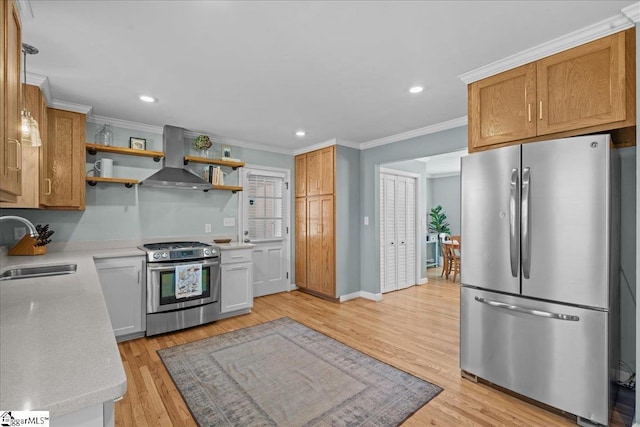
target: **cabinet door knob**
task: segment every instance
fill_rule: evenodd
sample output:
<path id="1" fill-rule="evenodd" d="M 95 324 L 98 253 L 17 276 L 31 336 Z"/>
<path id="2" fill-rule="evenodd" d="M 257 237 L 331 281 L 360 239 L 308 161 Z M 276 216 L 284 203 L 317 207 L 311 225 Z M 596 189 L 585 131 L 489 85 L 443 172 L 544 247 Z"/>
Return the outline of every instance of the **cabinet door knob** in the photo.
<path id="1" fill-rule="evenodd" d="M 48 189 L 45 195 L 51 195 L 52 191 L 52 183 L 51 179 L 47 178 L 45 180 L 48 184 Z"/>

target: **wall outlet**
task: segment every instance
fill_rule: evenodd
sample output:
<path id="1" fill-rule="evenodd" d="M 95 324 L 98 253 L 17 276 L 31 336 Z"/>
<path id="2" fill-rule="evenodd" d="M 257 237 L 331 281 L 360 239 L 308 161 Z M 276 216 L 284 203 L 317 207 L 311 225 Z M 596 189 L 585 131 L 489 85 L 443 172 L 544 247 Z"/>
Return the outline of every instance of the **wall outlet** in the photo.
<path id="1" fill-rule="evenodd" d="M 13 229 L 14 235 L 14 240 L 18 241 L 19 240 L 26 234 L 26 227 L 16 227 Z"/>
<path id="2" fill-rule="evenodd" d="M 368 216 L 364 216 L 364 225 L 369 225 L 369 218 Z"/>
<path id="3" fill-rule="evenodd" d="M 212 230 L 211 225 L 212 224 L 205 224 L 205 233 L 211 233 Z"/>
<path id="4" fill-rule="evenodd" d="M 235 218 L 231 217 L 229 218 L 224 218 L 223 223 L 224 227 L 231 227 L 235 226 Z"/>

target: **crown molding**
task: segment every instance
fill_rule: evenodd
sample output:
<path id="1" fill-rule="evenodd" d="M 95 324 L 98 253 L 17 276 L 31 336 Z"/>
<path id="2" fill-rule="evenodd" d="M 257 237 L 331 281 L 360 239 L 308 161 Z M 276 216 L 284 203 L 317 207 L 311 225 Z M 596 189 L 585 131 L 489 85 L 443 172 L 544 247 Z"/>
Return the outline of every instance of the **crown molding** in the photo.
<path id="1" fill-rule="evenodd" d="M 626 17 L 635 23 L 636 23 L 640 22 L 640 1 L 639 3 L 635 3 L 624 8 L 621 11 Z"/>
<path id="2" fill-rule="evenodd" d="M 293 152 L 293 156 L 301 154 L 335 145 L 337 145 L 337 138 L 331 138 L 331 139 L 305 147 L 296 149 Z"/>
<path id="3" fill-rule="evenodd" d="M 34 19 L 34 15 L 30 0 L 17 0 L 16 2 L 20 17 L 22 22 Z"/>
<path id="4" fill-rule="evenodd" d="M 199 135 L 206 134 L 210 136 L 213 141 L 220 144 L 252 149 L 282 154 L 291 155 L 292 151 L 288 149 L 275 147 L 260 143 L 244 140 L 203 132 L 198 132 L 186 130 L 184 135 L 186 136 L 194 138 Z"/>
<path id="5" fill-rule="evenodd" d="M 51 92 L 49 81 L 47 76 L 27 72 L 26 77 L 26 84 L 37 86 L 40 88 L 45 98 L 47 105 L 51 105 L 53 98 Z"/>
<path id="6" fill-rule="evenodd" d="M 462 74 L 458 76 L 466 85 L 487 77 L 500 73 L 554 54 L 589 42 L 626 29 L 633 27 L 633 23 L 624 10 L 639 7 L 640 3 L 625 8 L 622 13 L 589 26 L 531 48 L 497 61 Z"/>
<path id="7" fill-rule="evenodd" d="M 358 143 L 340 138 L 336 138 L 336 145 L 339 145 L 351 148 L 360 150 L 360 143 Z"/>
<path id="8" fill-rule="evenodd" d="M 100 125 L 108 124 L 112 126 L 134 130 L 144 132 L 159 134 L 163 134 L 163 127 L 159 126 L 144 124 L 142 123 L 124 120 L 96 115 L 92 115 L 86 119 L 88 121 Z"/>
<path id="9" fill-rule="evenodd" d="M 380 146 L 429 134 L 435 133 L 467 125 L 467 116 L 458 118 L 417 129 L 402 133 L 381 138 L 363 143 L 360 144 L 360 149 L 363 150 Z"/>
<path id="10" fill-rule="evenodd" d="M 88 116 L 90 115 L 93 108 L 94 107 L 90 106 L 53 99 L 48 106 L 52 108 L 80 113 L 85 114 Z"/>
<path id="11" fill-rule="evenodd" d="M 456 176 L 460 176 L 462 172 L 447 172 L 443 173 L 437 173 L 431 174 L 427 173 L 425 178 L 432 179 L 443 178 Z"/>

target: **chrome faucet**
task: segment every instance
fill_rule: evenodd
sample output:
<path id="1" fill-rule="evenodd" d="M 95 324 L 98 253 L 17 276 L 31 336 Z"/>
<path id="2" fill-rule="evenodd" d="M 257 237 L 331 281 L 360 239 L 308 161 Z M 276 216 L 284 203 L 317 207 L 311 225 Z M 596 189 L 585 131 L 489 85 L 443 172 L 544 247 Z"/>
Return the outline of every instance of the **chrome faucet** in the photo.
<path id="1" fill-rule="evenodd" d="M 30 235 L 33 237 L 37 237 L 39 234 L 37 231 L 35 226 L 28 220 L 22 217 L 16 216 L 3 216 L 1 217 L 0 218 L 0 222 L 8 220 L 13 220 L 21 222 L 27 226 L 29 230 Z"/>

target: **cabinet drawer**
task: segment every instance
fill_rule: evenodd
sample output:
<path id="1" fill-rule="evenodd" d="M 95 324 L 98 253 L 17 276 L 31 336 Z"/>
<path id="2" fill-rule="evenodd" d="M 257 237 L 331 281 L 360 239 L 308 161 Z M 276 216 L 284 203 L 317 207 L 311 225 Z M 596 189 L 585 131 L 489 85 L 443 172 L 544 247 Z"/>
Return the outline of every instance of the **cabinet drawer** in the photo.
<path id="1" fill-rule="evenodd" d="M 224 264 L 244 262 L 250 262 L 252 259 L 252 249 L 239 249 L 237 250 L 225 250 L 221 251 L 221 263 Z"/>

